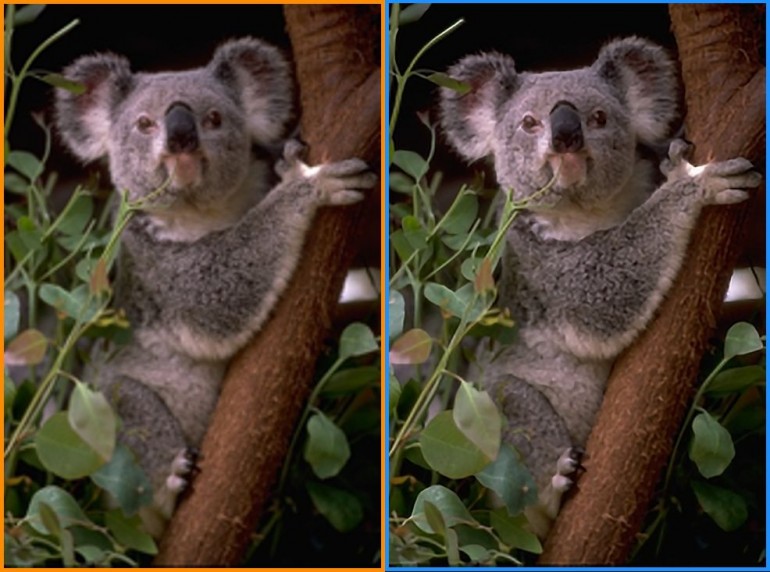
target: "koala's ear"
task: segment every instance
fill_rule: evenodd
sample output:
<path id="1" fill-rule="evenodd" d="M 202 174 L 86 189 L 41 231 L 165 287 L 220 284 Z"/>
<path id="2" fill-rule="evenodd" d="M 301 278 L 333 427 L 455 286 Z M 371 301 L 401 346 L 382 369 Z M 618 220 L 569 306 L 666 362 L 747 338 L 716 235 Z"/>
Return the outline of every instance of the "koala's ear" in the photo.
<path id="1" fill-rule="evenodd" d="M 499 110 L 501 106 L 516 90 L 518 82 L 513 59 L 508 56 L 497 53 L 487 53 L 465 57 L 447 71 L 449 76 L 468 85 L 471 90 L 463 94 L 450 88 L 441 88 L 439 106 L 441 126 L 450 144 L 470 162 L 491 154 L 495 126 L 498 121 Z"/>
<path id="2" fill-rule="evenodd" d="M 592 67 L 601 78 L 614 86 L 630 108 L 630 115 L 639 140 L 645 143 L 656 143 L 669 136 L 674 122 L 679 115 L 678 79 L 676 65 L 663 48 L 647 40 L 636 37 L 631 37 L 613 41 L 604 46 Z"/>
<path id="3" fill-rule="evenodd" d="M 255 142 L 269 146 L 277 144 L 285 138 L 289 127 L 294 119 L 295 109 L 294 83 L 291 65 L 278 49 L 262 41 L 252 38 L 242 38 L 226 42 L 217 49 L 208 67 L 216 78 L 235 90 L 245 111 L 250 132 Z"/>
<path id="4" fill-rule="evenodd" d="M 107 153 L 111 124 L 111 110 L 131 91 L 134 81 L 128 61 L 123 57 L 112 54 L 99 54 L 80 58 L 62 71 L 65 78 L 84 85 L 85 91 L 79 94 L 59 87 L 55 92 L 55 119 L 58 131 L 64 142 L 73 153 L 84 161 L 90 161 L 103 156 Z"/>

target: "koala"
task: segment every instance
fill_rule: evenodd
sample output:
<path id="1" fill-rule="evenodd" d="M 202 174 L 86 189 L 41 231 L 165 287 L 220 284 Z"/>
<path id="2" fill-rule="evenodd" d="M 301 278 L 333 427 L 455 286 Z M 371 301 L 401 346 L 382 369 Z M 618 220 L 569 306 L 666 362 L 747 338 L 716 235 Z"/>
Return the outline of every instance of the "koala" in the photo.
<path id="1" fill-rule="evenodd" d="M 562 494 L 572 486 L 613 362 L 649 323 L 682 264 L 688 241 L 703 206 L 739 203 L 762 179 L 742 157 L 695 167 L 686 161 L 687 143 L 669 136 L 680 118 L 678 77 L 675 63 L 662 48 L 637 36 L 606 43 L 591 66 L 575 70 L 538 73 L 518 73 L 511 58 L 498 52 L 467 56 L 449 69 L 449 75 L 471 87 L 466 94 L 442 87 L 439 97 L 440 124 L 450 146 L 468 161 L 491 157 L 499 186 L 516 201 L 527 201 L 507 233 L 499 283 L 499 306 L 509 308 L 519 330 L 515 343 L 482 357 L 481 381 L 508 420 L 503 438 L 521 453 L 540 491 L 538 503 L 526 510 L 532 528 L 542 539 L 559 510 Z M 650 150 L 665 148 L 668 156 L 661 163 Z"/>
<path id="2" fill-rule="evenodd" d="M 84 163 L 106 157 L 114 187 L 141 207 L 122 233 L 115 291 L 115 305 L 124 309 L 133 329 L 133 340 L 108 358 L 94 360 L 89 377 L 110 399 L 123 422 L 119 437 L 134 452 L 153 485 L 153 503 L 140 512 L 147 528 L 155 536 L 160 535 L 195 467 L 195 448 L 200 444 L 216 401 L 228 360 L 264 325 L 297 265 L 309 226 L 319 206 L 354 204 L 378 178 L 358 159 L 310 167 L 300 160 L 302 144 L 286 138 L 296 115 L 292 66 L 278 49 L 252 37 L 223 43 L 205 67 L 179 72 L 133 73 L 127 59 L 110 53 L 81 57 L 63 71 L 65 77 L 86 87 L 82 95 L 58 88 L 55 98 L 55 121 L 64 144 Z M 276 163 L 274 150 L 284 147 L 283 159 Z"/>

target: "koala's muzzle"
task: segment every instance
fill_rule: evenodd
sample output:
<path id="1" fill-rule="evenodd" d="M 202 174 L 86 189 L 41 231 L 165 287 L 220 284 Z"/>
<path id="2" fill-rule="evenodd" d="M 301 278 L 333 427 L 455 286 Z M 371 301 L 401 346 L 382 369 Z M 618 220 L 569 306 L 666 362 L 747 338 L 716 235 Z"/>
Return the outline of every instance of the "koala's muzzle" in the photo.
<path id="1" fill-rule="evenodd" d="M 584 143 L 580 117 L 577 112 L 574 106 L 567 102 L 562 101 L 557 103 L 552 110 L 550 114 L 551 132 L 551 142 L 553 150 L 559 153 L 571 153 L 579 151 L 583 148 Z"/>
<path id="2" fill-rule="evenodd" d="M 172 153 L 188 153 L 196 151 L 199 146 L 199 141 L 195 117 L 191 109 L 186 105 L 182 103 L 173 103 L 166 112 L 165 121 L 167 150 Z"/>

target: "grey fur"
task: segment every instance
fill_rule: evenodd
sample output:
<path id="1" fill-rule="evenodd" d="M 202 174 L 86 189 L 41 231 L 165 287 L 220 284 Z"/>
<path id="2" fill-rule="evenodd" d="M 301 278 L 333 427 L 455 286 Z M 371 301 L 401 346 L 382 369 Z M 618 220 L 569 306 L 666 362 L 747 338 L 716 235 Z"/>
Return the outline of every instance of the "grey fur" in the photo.
<path id="1" fill-rule="evenodd" d="M 84 162 L 107 156 L 114 186 L 133 200 L 144 199 L 143 209 L 123 231 L 115 304 L 125 309 L 134 329 L 134 340 L 110 360 L 95 360 L 91 378 L 112 399 L 125 425 L 120 437 L 130 445 L 152 479 L 156 503 L 145 511 L 145 522 L 159 535 L 192 466 L 192 458 L 184 451 L 200 443 L 214 407 L 227 361 L 263 326 L 299 261 L 306 231 L 319 206 L 353 204 L 377 179 L 358 159 L 311 168 L 300 161 L 302 146 L 292 140 L 285 144 L 295 113 L 291 65 L 276 48 L 246 37 L 220 45 L 208 66 L 188 71 L 161 73 L 132 73 L 126 59 L 110 54 L 82 57 L 64 71 L 65 76 L 87 86 L 82 96 L 60 89 L 56 93 L 56 124 L 64 142 Z M 274 166 L 269 150 L 285 145 L 284 159 Z M 274 185 L 276 167 L 281 181 Z"/>
<path id="2" fill-rule="evenodd" d="M 639 146 L 665 146 L 678 118 L 678 85 L 675 65 L 662 48 L 640 38 L 627 38 L 606 44 L 593 66 L 571 71 L 518 74 L 510 57 L 498 54 L 469 55 L 449 70 L 450 76 L 471 85 L 467 95 L 442 87 L 440 103 L 441 126 L 450 144 L 469 161 L 491 156 L 500 186 L 517 200 L 530 199 L 527 210 L 518 216 L 508 234 L 500 284 L 500 305 L 509 308 L 519 327 L 518 341 L 487 363 L 481 378 L 510 422 L 505 435 L 525 456 L 540 489 L 540 505 L 527 511 L 532 525 L 541 536 L 545 535 L 571 480 L 564 478 L 572 464 L 564 452 L 587 441 L 614 358 L 646 327 L 681 266 L 691 231 L 703 205 L 737 202 L 748 195 L 742 190 L 758 186 L 761 178 L 743 158 L 693 168 L 685 159 L 686 143 L 674 139 L 660 174 L 655 163 L 639 154 Z M 549 190 L 537 193 L 553 180 Z"/>

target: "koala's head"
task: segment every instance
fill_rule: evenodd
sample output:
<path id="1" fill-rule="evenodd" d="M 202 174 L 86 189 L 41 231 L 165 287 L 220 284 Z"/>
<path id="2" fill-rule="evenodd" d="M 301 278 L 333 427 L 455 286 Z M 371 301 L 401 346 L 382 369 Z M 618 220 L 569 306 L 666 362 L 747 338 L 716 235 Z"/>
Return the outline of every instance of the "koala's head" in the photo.
<path id="1" fill-rule="evenodd" d="M 463 95 L 449 88 L 441 88 L 440 105 L 441 125 L 451 145 L 469 161 L 492 156 L 499 184 L 507 191 L 512 190 L 516 200 L 527 198 L 546 186 L 556 174 L 555 182 L 548 192 L 540 194 L 528 205 L 533 209 L 558 206 L 563 201 L 592 207 L 620 192 L 632 176 L 637 145 L 655 145 L 666 139 L 678 114 L 678 84 L 675 65 L 661 47 L 634 37 L 607 43 L 591 67 L 571 71 L 518 74 L 510 57 L 496 53 L 468 56 L 449 70 L 450 76 L 469 85 L 471 90 Z"/>
<path id="2" fill-rule="evenodd" d="M 127 192 L 131 200 L 144 197 L 165 185 L 165 190 L 152 197 L 147 209 L 167 207 L 181 203 L 201 209 L 215 205 L 240 190 L 250 177 L 253 147 L 272 149 L 283 140 L 294 117 L 293 78 L 290 65 L 278 49 L 252 38 L 243 38 L 220 45 L 207 66 L 189 71 L 158 73 L 132 73 L 127 59 L 110 53 L 81 57 L 63 71 L 66 77 L 85 86 L 85 91 L 78 95 L 63 89 L 56 89 L 56 124 L 65 144 L 84 162 L 108 156 L 111 176 L 118 190 Z"/>

